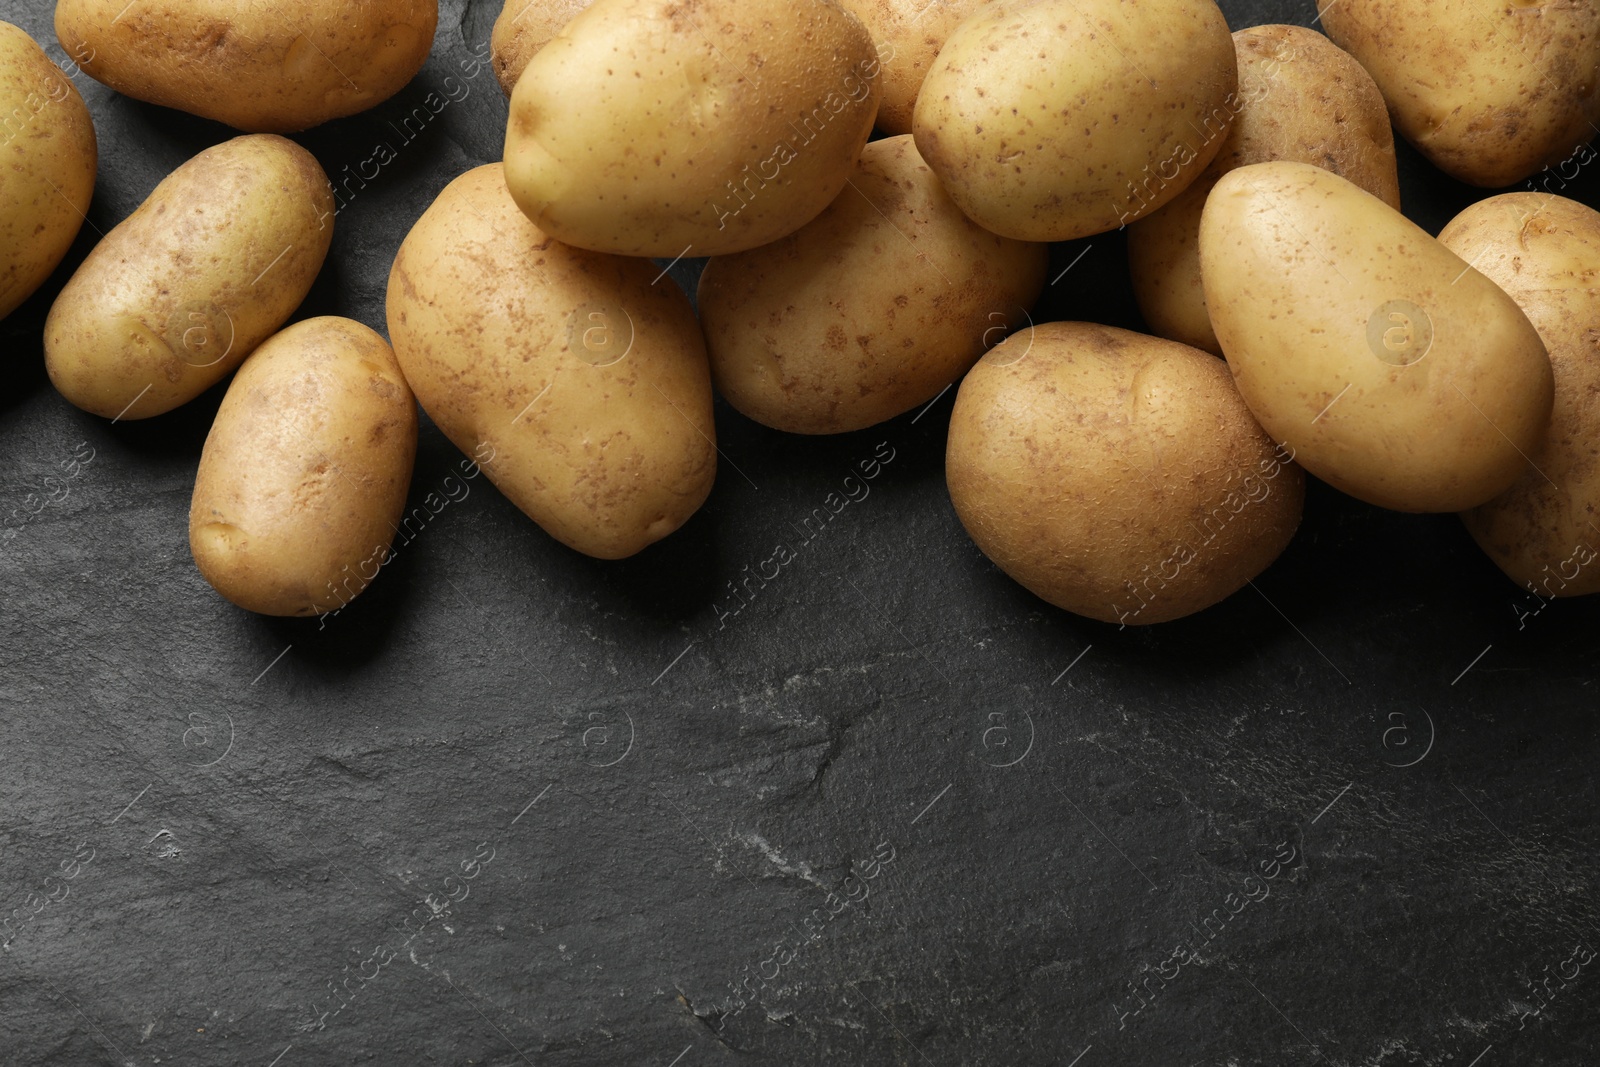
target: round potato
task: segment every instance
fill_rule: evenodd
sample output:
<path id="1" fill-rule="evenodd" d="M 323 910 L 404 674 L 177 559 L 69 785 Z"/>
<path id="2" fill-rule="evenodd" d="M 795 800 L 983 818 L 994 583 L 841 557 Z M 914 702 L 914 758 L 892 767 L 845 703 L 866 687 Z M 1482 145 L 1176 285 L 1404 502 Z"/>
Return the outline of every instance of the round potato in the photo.
<path id="1" fill-rule="evenodd" d="M 367 587 L 390 558 L 390 547 L 406 501 L 416 452 L 418 421 L 416 404 L 387 343 L 370 328 L 345 318 L 321 317 L 291 325 L 262 344 L 230 384 L 203 449 L 190 511 L 189 532 L 192 555 L 203 576 L 224 598 L 249 611 L 278 616 L 309 616 L 337 611 Z"/>
<path id="2" fill-rule="evenodd" d="M 1485 188 L 1511 185 L 1564 158 L 1595 137 L 1595 124 L 1600 122 L 1600 6 L 1590 0 L 1484 2 L 1480 0 L 1318 0 L 1322 23 L 1331 39 L 1358 59 L 1380 86 L 1398 131 L 1440 169 L 1460 180 Z"/>
<path id="3" fill-rule="evenodd" d="M 1127 626 L 1157 623 L 1192 614 L 1227 598 L 1271 564 L 1291 540 L 1302 516 L 1304 474 L 1258 427 L 1220 362 L 1203 352 L 1169 341 L 1089 323 L 1052 323 L 1020 331 L 989 352 L 964 380 L 953 411 L 947 447 L 947 481 L 957 514 L 979 548 L 1007 574 L 1044 600 L 1079 615 Z"/>
<path id="4" fill-rule="evenodd" d="M 760 249 L 710 260 L 700 280 L 699 303 L 717 389 L 743 414 L 768 426 L 797 433 L 834 433 L 866 428 L 926 403 L 969 369 L 985 350 L 1022 322 L 1044 285 L 1047 246 L 1015 241 L 989 233 L 966 218 L 945 193 L 907 135 L 869 143 L 850 185 L 822 215 L 794 234 Z"/>
<path id="5" fill-rule="evenodd" d="M 1383 507 L 1412 512 L 1460 511 L 1480 505 L 1511 486 L 1542 439 L 1552 407 L 1552 373 L 1544 346 L 1526 317 L 1500 288 L 1390 206 L 1339 176 L 1305 163 L 1278 161 L 1245 166 L 1222 176 L 1207 202 L 1201 222 L 1200 249 L 1205 296 L 1214 330 L 1246 401 L 1268 433 L 1294 450 L 1305 469 L 1351 495 Z"/>
<path id="6" fill-rule="evenodd" d="M 1317 32 L 1297 26 L 1267 25 L 1238 31 L 1233 35 L 1238 57 L 1240 107 L 1221 151 L 1203 173 L 1167 206 L 1132 225 L 1128 237 L 1130 272 L 1139 306 L 1153 333 L 1221 355 L 1204 300 L 1198 245 L 1200 218 L 1208 195 L 1222 175 L 1241 166 L 1274 160 L 1298 160 L 1341 175 L 1398 210 L 1400 205 L 1394 138 L 1383 99 L 1372 79 L 1355 60 Z"/>
<path id="7" fill-rule="evenodd" d="M 1113 230 L 1168 203 L 1199 175 L 1221 149 L 1236 110 L 1237 64 L 1226 21 L 1213 0 L 1170 0 L 1157 4 L 1102 0 L 1010 0 L 967 19 L 951 34 L 925 78 L 912 123 L 918 149 L 964 212 L 988 230 L 1024 241 L 1061 241 Z"/>
<path id="8" fill-rule="evenodd" d="M 46 322 L 44 344 L 47 371 L 61 395 L 85 411 L 116 419 L 140 419 L 162 414 L 190 401 L 223 378 L 288 319 L 307 294 L 324 262 L 332 237 L 334 200 L 326 175 L 310 152 L 276 135 L 246 135 L 207 149 L 175 170 L 155 188 L 147 200 L 97 245 L 57 297 Z"/>
<path id="9" fill-rule="evenodd" d="M 647 261 L 587 252 L 558 243 L 532 225 L 509 197 L 500 164 L 474 169 L 451 183 L 411 230 L 396 257 L 388 289 L 388 323 L 397 358 L 424 409 L 453 443 L 476 456 L 491 481 L 516 505 L 559 541 L 590 556 L 612 560 L 634 554 L 680 527 L 707 499 L 716 471 L 711 381 L 703 339 L 686 296 L 674 284 L 651 284 L 658 271 Z"/>
<path id="10" fill-rule="evenodd" d="M 890 135 L 912 133 L 914 108 L 925 76 L 946 40 L 960 23 L 996 0 L 840 0 L 841 5 L 856 15 L 878 43 L 879 58 L 882 63 L 882 98 L 877 119 L 877 128 Z"/>
<path id="11" fill-rule="evenodd" d="M 0 21 L 0 319 L 8 315 L 42 285 L 65 256 L 80 229 L 92 197 L 97 167 L 97 144 L 92 119 L 78 91 L 31 37 L 15 26 Z"/>
<path id="12" fill-rule="evenodd" d="M 509 97 L 529 59 L 554 37 L 578 14 L 589 6 L 594 0 L 505 0 L 505 4 L 494 25 L 491 36 L 491 62 L 504 93 Z"/>
<path id="13" fill-rule="evenodd" d="M 293 132 L 369 109 L 394 95 L 414 77 L 430 52 L 438 18 L 437 0 L 368 0 L 358 4 L 311 0 L 286 0 L 244 4 L 227 0 L 57 0 L 54 25 L 61 44 L 93 78 L 128 96 L 218 121 L 248 132 Z"/>
<path id="14" fill-rule="evenodd" d="M 1454 219 L 1440 235 L 1440 241 L 1497 284 L 1522 308 L 1547 346 L 1554 374 L 1555 401 L 1549 431 L 1517 483 L 1506 493 L 1462 516 L 1478 544 L 1510 578 L 1544 598 L 1600 593 L 1600 408 L 1594 401 L 1600 394 L 1600 212 L 1563 197 L 1515 192 L 1476 203 Z"/>
<path id="15" fill-rule="evenodd" d="M 702 0 L 690 6 L 674 0 L 597 0 L 530 60 L 512 95 L 505 149 L 505 179 L 517 203 L 543 232 L 574 247 L 637 256 L 710 256 L 747 250 L 784 237 L 821 213 L 842 189 L 872 129 L 880 95 L 879 66 L 872 40 L 858 20 L 828 0 Z"/>

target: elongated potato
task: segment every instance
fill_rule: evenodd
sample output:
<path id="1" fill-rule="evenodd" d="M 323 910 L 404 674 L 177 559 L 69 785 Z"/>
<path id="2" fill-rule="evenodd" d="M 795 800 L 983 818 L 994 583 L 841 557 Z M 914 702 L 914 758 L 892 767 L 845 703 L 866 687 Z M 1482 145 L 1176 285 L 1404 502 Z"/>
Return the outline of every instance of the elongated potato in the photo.
<path id="1" fill-rule="evenodd" d="M 504 6 L 494 25 L 491 36 L 491 59 L 498 81 L 507 97 L 511 95 L 518 80 L 528 61 L 564 28 L 575 16 L 588 7 L 594 0 L 505 0 Z"/>
<path id="2" fill-rule="evenodd" d="M 385 562 L 406 500 L 416 452 L 418 421 L 416 404 L 387 343 L 370 328 L 348 319 L 324 316 L 292 325 L 263 343 L 231 383 L 203 449 L 190 511 L 189 534 L 194 560 L 207 581 L 228 600 L 247 610 L 277 616 L 305 616 L 337 611 L 369 585 Z"/>
<path id="3" fill-rule="evenodd" d="M 92 119 L 78 91 L 31 37 L 15 26 L 0 21 L 0 319 L 8 315 L 42 285 L 66 255 L 80 228 L 92 199 L 97 167 L 97 145 Z"/>
<path id="4" fill-rule="evenodd" d="M 594 557 L 612 559 L 630 556 L 677 529 L 699 508 L 711 490 L 716 468 L 711 382 L 704 343 L 687 298 L 674 284 L 652 284 L 658 271 L 647 261 L 588 252 L 560 244 L 534 227 L 509 197 L 500 164 L 470 170 L 449 185 L 413 228 L 396 257 L 388 289 L 388 324 L 400 365 L 423 407 L 456 447 L 480 457 L 484 471 L 509 499 L 560 542 Z"/>
<path id="5" fill-rule="evenodd" d="M 1439 240 L 1499 286 L 1522 308 L 1547 346 L 1554 373 L 1555 402 L 1549 430 L 1517 483 L 1503 495 L 1463 515 L 1466 526 L 1481 547 L 1508 576 L 1542 598 L 1600 594 L 1600 403 L 1600 230 L 1600 212 L 1564 197 L 1517 192 L 1491 198 L 1468 207 L 1441 232 Z"/>
<path id="6" fill-rule="evenodd" d="M 85 411 L 111 418 L 140 419 L 162 414 L 190 401 L 232 371 L 259 344 L 281 326 L 301 303 L 321 268 L 331 242 L 334 203 L 327 177 L 313 156 L 292 142 L 274 135 L 248 135 L 208 148 L 166 177 L 139 208 L 105 237 L 61 291 L 45 324 L 45 358 L 50 377 L 63 396 Z"/>
<path id="7" fill-rule="evenodd" d="M 241 3 L 225 0 L 58 0 L 55 12 L 56 35 L 68 53 L 84 56 L 82 68 L 97 80 L 128 96 L 209 118 L 248 132 L 293 132 L 372 108 L 401 90 L 420 69 L 431 48 L 438 18 L 437 0 L 364 0 L 360 4 L 327 0 L 274 0 L 270 3 Z"/>
<path id="8" fill-rule="evenodd" d="M 950 199 L 907 135 L 869 143 L 850 185 L 822 215 L 794 234 L 761 249 L 710 260 L 700 280 L 699 305 L 718 389 L 740 412 L 768 426 L 799 433 L 835 433 L 865 428 L 925 404 L 969 369 L 985 350 L 1023 322 L 1044 285 L 1047 246 L 1004 239 L 976 226 Z"/>
<path id="9" fill-rule="evenodd" d="M 883 93 L 876 124 L 885 134 L 895 135 L 912 133 L 915 104 L 928 70 L 945 42 L 959 24 L 995 0 L 840 0 L 841 5 L 858 17 L 876 40 L 883 67 Z"/>

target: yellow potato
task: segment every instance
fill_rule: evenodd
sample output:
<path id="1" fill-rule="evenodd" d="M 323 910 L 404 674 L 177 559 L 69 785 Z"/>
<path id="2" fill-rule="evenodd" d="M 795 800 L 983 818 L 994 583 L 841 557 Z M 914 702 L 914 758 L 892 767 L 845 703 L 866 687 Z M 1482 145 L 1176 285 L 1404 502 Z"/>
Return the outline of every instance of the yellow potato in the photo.
<path id="1" fill-rule="evenodd" d="M 1485 502 L 1513 484 L 1545 431 L 1552 404 L 1552 370 L 1539 336 L 1515 303 L 1492 282 L 1387 204 L 1328 171 L 1304 163 L 1279 161 L 1245 166 L 1226 174 L 1212 191 L 1201 222 L 1200 249 L 1205 295 L 1213 326 L 1245 400 L 1270 435 L 1292 448 L 1305 469 L 1355 497 L 1396 510 L 1422 512 L 1460 511 Z"/>
<path id="2" fill-rule="evenodd" d="M 1302 519 L 1304 474 L 1258 427 L 1219 360 L 1187 346 L 1114 328 L 1084 323 L 1051 323 L 1017 333 L 987 354 L 963 381 L 953 412 L 947 448 L 947 481 L 956 512 L 979 548 L 1006 573 L 1049 603 L 1087 617 L 1127 625 L 1151 624 L 1189 615 L 1227 598 L 1266 568 L 1285 549 Z"/>
<path id="3" fill-rule="evenodd" d="M 227 0 L 57 0 L 54 25 L 61 44 L 93 78 L 128 96 L 215 120 L 249 132 L 292 132 L 372 108 L 397 93 L 415 76 L 430 52 L 438 18 L 437 0 L 365 0 L 359 4 L 323 0 L 283 0 L 245 4 Z"/>
<path id="4" fill-rule="evenodd" d="M 876 126 L 889 135 L 912 133 L 915 103 L 927 72 L 946 40 L 960 23 L 995 0 L 840 0 L 841 5 L 858 17 L 878 43 L 879 56 L 883 66 L 883 93 Z"/>
<path id="5" fill-rule="evenodd" d="M 390 548 L 407 496 L 416 450 L 418 423 L 416 404 L 387 343 L 370 328 L 345 318 L 323 317 L 296 323 L 264 342 L 231 383 L 203 449 L 190 511 L 189 534 L 193 557 L 205 579 L 224 597 L 246 610 L 277 616 L 308 616 L 336 611 L 366 588 L 391 557 Z"/>
<path id="6" fill-rule="evenodd" d="M 1462 516 L 1480 546 L 1508 576 L 1543 598 L 1600 593 L 1600 404 L 1600 254 L 1600 212 L 1563 197 L 1517 192 L 1476 203 L 1456 217 L 1440 235 L 1440 241 L 1497 284 L 1522 308 L 1547 346 L 1554 373 L 1555 402 L 1549 430 L 1518 482 L 1506 493 Z"/>
<path id="7" fill-rule="evenodd" d="M 500 164 L 476 168 L 452 182 L 412 229 L 396 257 L 388 289 L 388 323 L 397 358 L 423 408 L 456 447 L 482 457 L 482 469 L 510 500 L 559 541 L 588 555 L 608 559 L 628 557 L 679 528 L 708 497 L 716 471 L 711 384 L 703 340 L 687 299 L 673 283 L 651 284 L 658 271 L 647 261 L 587 252 L 560 244 L 534 227 L 509 197 Z"/>
<path id="8" fill-rule="evenodd" d="M 9 314 L 41 286 L 65 256 L 80 229 L 93 194 L 97 164 L 97 145 L 92 119 L 78 91 L 31 37 L 15 26 L 0 21 L 0 320 Z"/>
<path id="9" fill-rule="evenodd" d="M 505 0 L 505 4 L 494 25 L 491 36 L 491 60 L 498 80 L 505 94 L 509 97 L 527 62 L 564 28 L 568 22 L 591 4 L 594 0 Z"/>
<path id="10" fill-rule="evenodd" d="M 1294 160 L 1319 166 L 1345 177 L 1398 210 L 1400 205 L 1394 140 L 1383 98 L 1370 77 L 1355 60 L 1318 33 L 1298 26 L 1270 25 L 1241 30 L 1233 35 L 1239 61 L 1238 113 L 1221 151 L 1204 172 L 1169 205 L 1132 225 L 1128 237 L 1128 254 L 1135 295 L 1152 333 L 1221 355 L 1204 301 L 1198 246 L 1200 219 L 1208 195 L 1222 175 L 1241 166 L 1274 160 Z"/>
<path id="11" fill-rule="evenodd" d="M 1564 158 L 1595 136 L 1595 123 L 1600 123 L 1600 4 L 1582 0 L 1318 0 L 1323 25 L 1331 39 L 1361 62 L 1382 90 L 1397 130 L 1436 166 L 1460 180 L 1484 187 L 1509 186 Z"/>
<path id="12" fill-rule="evenodd" d="M 820 214 L 842 189 L 871 131 L 880 95 L 879 65 L 870 36 L 853 16 L 825 0 L 597 0 L 530 60 L 512 95 L 505 150 L 505 179 L 517 203 L 544 233 L 576 247 L 635 256 L 708 256 L 743 251 L 784 237 Z"/>
<path id="13" fill-rule="evenodd" d="M 866 428 L 926 403 L 969 369 L 985 350 L 1022 322 L 1044 285 L 1047 246 L 1009 240 L 982 230 L 953 205 L 907 135 L 869 143 L 851 183 L 827 211 L 796 233 L 761 249 L 710 260 L 700 280 L 699 303 L 717 388 L 739 411 L 765 425 L 797 433 L 833 433 Z"/>
<path id="14" fill-rule="evenodd" d="M 331 242 L 334 204 L 327 177 L 311 153 L 277 135 L 246 135 L 207 149 L 175 170 L 155 188 L 147 200 L 98 244 L 60 293 L 46 321 L 44 344 L 47 371 L 62 396 L 86 411 L 111 418 L 140 419 L 162 414 L 190 401 L 231 372 L 258 345 L 282 325 L 303 300 L 321 268 Z"/>
<path id="15" fill-rule="evenodd" d="M 1105 0 L 1041 0 L 1032 4 L 1011 1 L 980 12 L 954 30 L 928 72 L 917 102 L 913 124 L 918 149 L 964 212 L 989 230 L 1021 240 L 1060 241 L 1109 231 L 1163 206 L 1194 180 L 1220 150 L 1234 115 L 1238 68 L 1227 24 L 1213 0 L 1168 0 L 1156 4 Z"/>

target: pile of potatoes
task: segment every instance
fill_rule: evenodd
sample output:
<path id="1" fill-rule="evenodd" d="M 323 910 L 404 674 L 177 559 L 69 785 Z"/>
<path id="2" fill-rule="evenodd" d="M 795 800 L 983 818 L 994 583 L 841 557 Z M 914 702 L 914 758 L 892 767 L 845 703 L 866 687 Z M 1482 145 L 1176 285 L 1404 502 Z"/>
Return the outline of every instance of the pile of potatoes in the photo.
<path id="1" fill-rule="evenodd" d="M 1472 205 L 1435 238 L 1401 214 L 1394 129 L 1456 179 L 1501 188 L 1584 151 L 1600 120 L 1600 7 L 1440 0 L 1319 0 L 1327 35 L 1291 25 L 1230 30 L 1212 0 L 508 0 L 492 34 L 493 67 L 511 102 L 503 161 L 459 175 L 408 232 L 388 280 L 387 337 L 344 318 L 289 322 L 329 254 L 335 202 L 318 160 L 282 135 L 370 107 L 400 90 L 428 56 L 438 16 L 435 0 L 219 10 L 198 0 L 59 0 L 59 41 L 89 75 L 128 95 L 216 119 L 244 132 L 183 164 L 91 252 L 50 309 L 43 345 L 50 379 L 72 404 L 112 420 L 159 417 L 233 375 L 200 462 L 189 525 L 195 562 L 222 596 L 257 613 L 314 616 L 343 608 L 391 559 L 423 412 L 531 520 L 572 549 L 607 560 L 630 556 L 681 527 L 708 498 L 718 466 L 713 396 L 775 431 L 821 435 L 859 430 L 923 407 L 960 382 L 949 426 L 946 475 L 955 512 L 983 553 L 1043 600 L 1124 627 L 1178 619 L 1226 599 L 1273 563 L 1299 528 L 1307 473 L 1367 503 L 1408 512 L 1454 512 L 1504 573 L 1545 598 L 1600 591 L 1600 310 L 1600 213 L 1550 193 L 1506 193 Z M 0 107 L 31 118 L 0 150 L 0 316 L 42 284 L 71 245 L 94 185 L 94 129 L 79 94 L 32 40 L 0 23 Z M 1085 322 L 1035 323 L 1030 312 L 1045 286 L 1048 244 L 1125 229 L 1131 286 L 1151 335 Z M 654 263 L 706 256 L 696 308 Z"/>

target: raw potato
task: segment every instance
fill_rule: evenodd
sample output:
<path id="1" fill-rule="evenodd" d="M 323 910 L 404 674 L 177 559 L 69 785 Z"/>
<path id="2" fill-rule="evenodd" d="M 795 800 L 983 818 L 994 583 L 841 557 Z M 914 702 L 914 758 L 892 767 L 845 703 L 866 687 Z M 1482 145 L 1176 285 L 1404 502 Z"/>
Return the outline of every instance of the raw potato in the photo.
<path id="1" fill-rule="evenodd" d="M 883 93 L 877 120 L 877 128 L 889 135 L 912 133 L 915 103 L 928 70 L 945 42 L 960 23 L 995 0 L 840 0 L 841 5 L 858 17 L 878 43 L 883 69 Z"/>
<path id="2" fill-rule="evenodd" d="M 1221 355 L 1204 301 L 1198 246 L 1200 220 L 1207 196 L 1224 173 L 1242 166 L 1279 159 L 1309 163 L 1343 176 L 1398 210 L 1400 203 L 1394 138 L 1383 98 L 1369 75 L 1354 60 L 1319 33 L 1298 26 L 1268 25 L 1238 31 L 1233 35 L 1239 61 L 1238 113 L 1221 151 L 1204 172 L 1170 204 L 1130 227 L 1128 250 L 1133 287 L 1143 315 L 1154 333 Z"/>
<path id="3" fill-rule="evenodd" d="M 727 254 L 765 245 L 801 227 L 822 212 L 844 187 L 872 128 L 880 94 L 879 65 L 870 36 L 854 17 L 826 0 L 597 0 L 530 60 L 512 95 L 505 151 L 505 179 L 518 204 L 542 231 L 568 244 L 597 251 L 666 258 Z"/>
<path id="4" fill-rule="evenodd" d="M 283 324 L 305 298 L 324 262 L 332 237 L 334 201 L 325 173 L 310 152 L 276 135 L 246 135 L 207 149 L 175 170 L 155 188 L 147 200 L 97 245 L 58 296 L 45 324 L 46 369 L 61 395 L 85 411 L 111 418 L 140 419 L 162 414 L 190 401 L 222 379 Z"/>
<path id="5" fill-rule="evenodd" d="M 438 19 L 437 0 L 365 0 L 359 4 L 329 0 L 274 0 L 266 4 L 225 0 L 57 0 L 54 25 L 61 44 L 93 78 L 128 96 L 219 121 L 248 132 L 293 132 L 372 108 L 401 90 L 418 72 L 430 51 Z"/>
<path id="6" fill-rule="evenodd" d="M 1519 481 L 1507 493 L 1463 516 L 1467 527 L 1482 548 L 1509 577 L 1543 598 L 1600 593 L 1600 407 L 1594 400 L 1600 393 L 1600 212 L 1563 197 L 1516 192 L 1473 204 L 1441 232 L 1439 240 L 1500 286 L 1522 308 L 1546 344 L 1554 371 L 1555 401 L 1549 431 Z"/>
<path id="7" fill-rule="evenodd" d="M 0 320 L 7 316 L 39 288 L 60 263 L 76 237 L 93 195 L 97 165 L 97 144 L 91 117 L 78 91 L 31 37 L 15 26 L 0 21 L 0 163 Z"/>
<path id="8" fill-rule="evenodd" d="M 1600 5 L 1590 0 L 1318 0 L 1323 25 L 1331 39 L 1354 56 L 1370 72 L 1386 98 L 1396 128 L 1431 162 L 1457 179 L 1486 188 L 1511 185 L 1565 158 L 1593 138 L 1600 120 Z"/>
<path id="9" fill-rule="evenodd" d="M 718 389 L 739 411 L 765 425 L 797 433 L 835 433 L 865 428 L 925 404 L 969 369 L 985 350 L 1022 322 L 1044 285 L 1048 248 L 998 237 L 970 222 L 946 195 L 907 135 L 869 143 L 851 184 L 827 211 L 796 233 L 761 249 L 709 261 L 700 280 L 699 305 Z"/>
<path id="10" fill-rule="evenodd" d="M 1351 495 L 1386 508 L 1415 512 L 1461 511 L 1485 502 L 1511 486 L 1542 439 L 1552 406 L 1552 370 L 1539 336 L 1511 298 L 1463 260 L 1389 206 L 1336 175 L 1308 164 L 1280 161 L 1247 166 L 1224 175 L 1211 193 L 1201 222 L 1200 247 L 1205 294 L 1213 326 L 1244 398 L 1269 434 L 1292 448 L 1305 469 Z"/>
<path id="11" fill-rule="evenodd" d="M 323 317 L 296 323 L 263 343 L 231 383 L 203 449 L 190 511 L 189 534 L 193 556 L 203 576 L 224 597 L 246 610 L 277 616 L 307 616 L 337 611 L 367 587 L 390 558 L 390 547 L 407 497 L 416 451 L 418 420 L 415 402 L 387 343 L 370 328 L 345 318 Z"/>
<path id="12" fill-rule="evenodd" d="M 452 182 L 412 229 L 395 260 L 388 291 L 388 322 L 397 357 L 424 410 L 457 447 L 478 457 L 483 470 L 508 498 L 550 534 L 580 552 L 606 560 L 631 556 L 680 527 L 708 497 L 716 471 L 711 384 L 704 343 L 687 298 L 674 284 L 651 284 L 659 271 L 647 261 L 587 252 L 560 244 L 529 223 L 507 193 L 502 168 L 496 164 L 476 168 Z"/>
<path id="13" fill-rule="evenodd" d="M 495 22 L 491 36 L 491 60 L 498 80 L 505 94 L 509 97 L 528 61 L 564 28 L 575 16 L 590 6 L 593 0 L 505 0 L 505 6 Z"/>
<path id="14" fill-rule="evenodd" d="M 947 449 L 947 478 L 956 513 L 981 550 L 1011 577 L 1051 604 L 1100 621 L 1140 625 L 1172 620 L 1204 609 L 1230 596 L 1273 562 L 1291 540 L 1301 518 L 1304 492 L 1303 472 L 1260 430 L 1219 360 L 1187 346 L 1110 327 L 1084 323 L 1050 323 L 1015 334 L 985 356 L 962 383 L 952 416 Z"/>
<path id="15" fill-rule="evenodd" d="M 1221 148 L 1236 109 L 1237 65 L 1228 26 L 1213 0 L 1166 0 L 1156 3 L 1121 0 L 1045 0 L 1027 5 L 1013 0 L 968 18 L 950 37 L 926 77 L 915 109 L 914 130 L 918 149 L 964 212 L 989 230 L 1024 241 L 1061 241 L 1113 230 L 1168 203 L 1199 175 Z"/>

